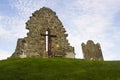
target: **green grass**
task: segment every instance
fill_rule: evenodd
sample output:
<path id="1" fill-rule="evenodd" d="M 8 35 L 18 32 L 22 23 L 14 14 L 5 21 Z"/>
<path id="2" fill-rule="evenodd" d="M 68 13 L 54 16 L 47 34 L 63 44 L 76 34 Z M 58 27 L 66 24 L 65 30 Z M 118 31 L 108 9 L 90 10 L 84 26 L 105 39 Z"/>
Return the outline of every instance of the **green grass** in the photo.
<path id="1" fill-rule="evenodd" d="M 73 59 L 55 58 L 36 58 L 27 58 L 25 59 L 10 59 L 2 61 L 0 61 L 0 80 L 120 80 L 120 62 L 118 61 L 86 61 L 77 59 Z"/>

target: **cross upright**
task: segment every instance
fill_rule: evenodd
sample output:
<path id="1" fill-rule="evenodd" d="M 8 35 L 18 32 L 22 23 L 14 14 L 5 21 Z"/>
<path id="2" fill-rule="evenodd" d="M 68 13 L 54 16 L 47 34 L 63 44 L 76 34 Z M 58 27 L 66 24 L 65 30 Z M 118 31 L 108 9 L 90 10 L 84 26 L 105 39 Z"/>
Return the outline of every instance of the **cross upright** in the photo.
<path id="1" fill-rule="evenodd" d="M 52 56 L 51 49 L 51 38 L 54 37 L 58 37 L 55 35 L 51 35 L 51 32 L 49 28 L 47 30 L 48 33 L 46 34 L 41 34 L 41 36 L 48 36 L 48 38 L 47 47 L 46 45 L 48 52 L 48 57 Z"/>

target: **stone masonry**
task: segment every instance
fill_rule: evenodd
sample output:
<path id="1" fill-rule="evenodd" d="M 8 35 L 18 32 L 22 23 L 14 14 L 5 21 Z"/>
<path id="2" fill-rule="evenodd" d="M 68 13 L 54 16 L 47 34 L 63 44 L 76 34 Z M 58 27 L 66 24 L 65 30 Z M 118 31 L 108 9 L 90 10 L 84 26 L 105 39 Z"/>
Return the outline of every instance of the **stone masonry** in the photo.
<path id="1" fill-rule="evenodd" d="M 68 42 L 67 38 L 68 34 L 66 34 L 66 31 L 61 22 L 56 15 L 57 14 L 50 9 L 45 7 L 44 7 L 39 10 L 35 11 L 30 18 L 26 23 L 26 29 L 30 30 L 29 31 L 27 34 L 27 37 L 18 39 L 16 49 L 12 56 L 10 57 L 14 58 L 24 56 L 22 57 L 62 57 L 73 58 L 75 57 L 74 48 L 75 47 L 70 46 L 70 44 Z M 48 31 L 50 31 L 50 35 L 54 35 L 57 37 L 52 37 L 51 36 L 50 41 L 51 42 L 46 43 L 46 37 L 47 36 L 46 31 L 50 30 Z M 48 51 L 46 50 L 46 46 L 49 49 L 51 54 L 48 56 Z M 46 45 L 48 46 L 45 45 L 49 43 L 51 45 L 49 46 L 50 45 Z M 45 36 L 43 36 L 44 34 Z"/>
<path id="2" fill-rule="evenodd" d="M 94 43 L 92 40 L 88 40 L 86 44 L 84 43 L 81 44 L 84 57 L 85 60 L 103 60 L 103 57 L 100 45 L 99 43 L 95 44 Z"/>

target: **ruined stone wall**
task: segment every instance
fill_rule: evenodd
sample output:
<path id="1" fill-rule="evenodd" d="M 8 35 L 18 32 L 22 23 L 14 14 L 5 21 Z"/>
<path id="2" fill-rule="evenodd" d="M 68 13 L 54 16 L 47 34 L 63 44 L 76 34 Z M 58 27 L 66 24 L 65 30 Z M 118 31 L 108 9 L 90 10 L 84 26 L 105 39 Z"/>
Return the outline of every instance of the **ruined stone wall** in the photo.
<path id="1" fill-rule="evenodd" d="M 24 39 L 23 38 L 19 38 L 17 42 L 16 50 L 15 51 L 12 55 L 12 57 L 19 57 L 19 55 L 22 55 L 24 47 Z"/>
<path id="2" fill-rule="evenodd" d="M 94 43 L 92 40 L 88 40 L 87 43 L 88 44 L 82 43 L 82 49 L 84 57 L 86 60 L 103 60 L 103 57 L 100 45 L 99 43 L 95 44 Z"/>
<path id="3" fill-rule="evenodd" d="M 68 42 L 67 38 L 68 34 L 66 34 L 66 31 L 61 22 L 56 15 L 57 14 L 50 9 L 45 7 L 44 7 L 39 10 L 35 11 L 30 18 L 26 23 L 26 29 L 30 30 L 29 31 L 27 34 L 27 37 L 24 38 L 25 41 L 24 46 L 24 51 L 23 49 L 24 53 L 28 56 L 26 57 L 37 57 L 35 56 L 42 57 L 48 57 L 48 55 L 46 51 L 46 40 L 45 36 L 40 35 L 42 34 L 46 34 L 47 29 L 49 28 L 51 32 L 51 34 L 58 36 L 55 38 L 51 38 L 51 48 L 52 56 L 60 56 L 65 57 L 68 52 L 73 54 L 73 56 L 75 55 L 74 52 L 74 47 L 70 46 L 70 44 Z M 18 54 L 19 52 L 19 51 L 16 47 L 16 50 L 14 54 Z M 24 43 L 18 43 L 19 46 Z"/>

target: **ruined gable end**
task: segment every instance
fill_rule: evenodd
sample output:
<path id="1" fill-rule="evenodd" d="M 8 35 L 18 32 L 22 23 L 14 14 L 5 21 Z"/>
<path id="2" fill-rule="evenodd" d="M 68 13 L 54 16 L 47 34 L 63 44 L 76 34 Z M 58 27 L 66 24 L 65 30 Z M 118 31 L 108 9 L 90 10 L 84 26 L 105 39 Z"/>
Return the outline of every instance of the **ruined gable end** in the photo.
<path id="1" fill-rule="evenodd" d="M 21 40 L 18 40 L 17 46 L 15 51 L 12 56 L 13 57 L 20 57 L 22 55 L 23 58 L 25 54 L 26 57 L 64 57 L 73 58 L 75 57 L 74 48 L 75 47 L 70 46 L 70 45 L 67 39 L 68 34 L 67 34 L 65 29 L 63 25 L 62 24 L 62 23 L 57 16 L 56 13 L 49 8 L 44 7 L 34 12 L 30 18 L 26 23 L 26 29 L 30 30 L 29 31 L 27 34 L 27 37 L 23 38 L 24 41 L 22 42 L 18 42 Z"/>

